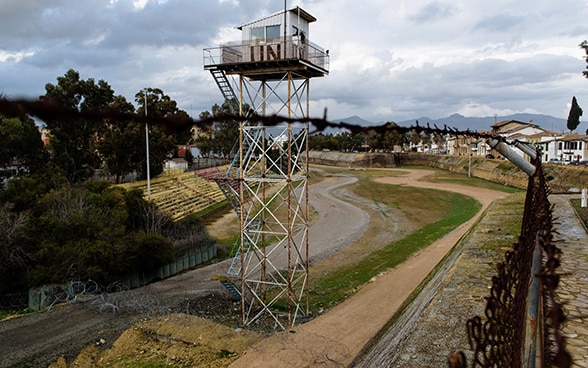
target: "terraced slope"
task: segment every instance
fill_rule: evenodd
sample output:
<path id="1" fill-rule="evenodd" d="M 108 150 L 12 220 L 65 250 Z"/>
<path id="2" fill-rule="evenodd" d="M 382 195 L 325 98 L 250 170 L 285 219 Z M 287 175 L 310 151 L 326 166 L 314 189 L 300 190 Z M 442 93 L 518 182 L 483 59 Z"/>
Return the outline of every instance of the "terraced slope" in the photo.
<path id="1" fill-rule="evenodd" d="M 179 220 L 189 215 L 206 209 L 225 200 L 225 196 L 216 183 L 192 172 L 186 172 L 178 175 L 160 177 L 151 180 L 151 193 L 148 197 L 147 181 L 143 181 L 134 183 L 122 184 L 126 188 L 138 188 L 142 190 L 145 199 L 149 198 L 154 203 L 163 211 L 170 214 L 174 220 Z"/>

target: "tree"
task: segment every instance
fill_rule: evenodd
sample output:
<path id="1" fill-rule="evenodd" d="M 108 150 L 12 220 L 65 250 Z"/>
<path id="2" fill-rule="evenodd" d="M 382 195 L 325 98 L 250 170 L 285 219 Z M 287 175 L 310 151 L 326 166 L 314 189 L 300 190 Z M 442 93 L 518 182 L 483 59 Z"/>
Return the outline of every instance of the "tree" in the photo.
<path id="1" fill-rule="evenodd" d="M 177 120 L 189 120 L 189 115 L 185 111 L 178 108 L 176 101 L 172 100 L 170 96 L 164 94 L 162 90 L 158 88 L 145 88 L 137 93 L 135 96 L 135 100 L 138 105 L 137 114 L 145 116 L 146 114 L 150 117 L 159 118 L 177 118 Z M 167 132 L 172 135 L 177 144 L 184 145 L 189 143 L 191 138 L 191 132 L 190 128 L 178 130 L 173 129 L 173 133 Z"/>
<path id="2" fill-rule="evenodd" d="M 421 136 L 421 142 L 425 150 L 427 150 L 429 149 L 432 142 L 433 142 L 432 138 L 430 134 L 422 133 Z"/>
<path id="3" fill-rule="evenodd" d="M 154 177 L 163 172 L 163 162 L 172 156 L 177 144 L 185 144 L 189 141 L 191 134 L 189 129 L 176 132 L 172 135 L 166 134 L 158 126 L 149 126 L 149 168 L 150 176 Z M 162 90 L 157 88 L 147 88 L 138 92 L 135 96 L 135 100 L 139 106 L 137 109 L 137 115 L 147 115 L 152 118 L 169 118 L 173 116 L 187 117 L 187 113 L 177 108 L 177 103 L 168 96 L 164 94 Z M 142 177 L 146 179 L 146 169 L 147 165 L 146 152 L 146 143 L 143 139 L 143 144 L 139 146 L 134 147 L 141 158 L 140 161 Z"/>
<path id="4" fill-rule="evenodd" d="M 388 149 L 393 150 L 398 146 L 398 147 L 402 147 L 404 143 L 404 135 L 399 132 L 400 131 L 394 130 L 386 130 L 384 133 L 383 138 L 383 142 L 384 148 Z"/>
<path id="5" fill-rule="evenodd" d="M 570 131 L 571 132 L 575 130 L 578 126 L 580 124 L 580 120 L 579 120 L 583 113 L 582 109 L 581 108 L 578 104 L 575 96 L 573 96 L 572 101 L 571 107 L 569 113 L 567 121 L 567 127 Z"/>
<path id="6" fill-rule="evenodd" d="M 214 122 L 210 128 L 204 129 L 194 143 L 204 155 L 209 154 L 214 154 L 221 155 L 223 158 L 230 159 L 235 152 L 234 150 L 239 138 L 239 122 L 231 119 L 220 119 Z M 235 101 L 226 101 L 221 105 L 216 104 L 212 106 L 212 113 L 206 111 L 200 114 L 200 118 L 209 118 L 218 115 L 232 115 L 236 114 L 235 108 L 236 104 Z M 249 110 L 246 105 L 243 110 Z"/>
<path id="7" fill-rule="evenodd" d="M 26 229 L 30 220 L 30 216 L 29 212 L 14 212 L 9 204 L 2 204 L 0 208 L 0 294 L 19 291 L 25 286 L 24 281 L 25 280 L 24 273 L 28 264 L 32 259 L 32 255 L 23 239 L 26 233 Z"/>
<path id="8" fill-rule="evenodd" d="M 131 225 L 136 221 L 144 223 L 148 221 L 131 219 L 134 206 L 147 206 L 151 205 L 136 194 L 128 196 L 124 188 L 111 186 L 108 182 L 90 181 L 78 186 L 65 186 L 44 196 L 35 209 L 37 216 L 31 220 L 30 233 L 31 243 L 35 244 L 36 249 L 34 253 L 35 261 L 31 268 L 31 281 L 35 285 L 72 280 L 83 280 L 90 278 L 102 284 L 107 284 L 136 272 L 148 272 L 172 259 L 174 254 L 173 244 L 159 232 L 148 232 L 136 229 Z"/>
<path id="9" fill-rule="evenodd" d="M 0 115 L 0 148 L 0 179 L 23 174 L 29 175 L 35 173 L 44 168 L 48 160 L 48 156 L 41 138 L 39 130 L 32 119 L 28 118 L 6 118 Z M 12 169 L 5 169 L 10 167 Z"/>
<path id="10" fill-rule="evenodd" d="M 587 64 L 587 70 L 585 70 L 584 69 L 583 74 L 587 79 L 588 77 L 588 41 L 586 40 L 584 40 L 580 45 L 579 44 L 580 48 L 584 49 L 585 53 L 585 57 L 584 58 Z"/>
<path id="11" fill-rule="evenodd" d="M 116 120 L 107 122 L 100 133 L 100 138 L 97 144 L 97 148 L 104 165 L 106 172 L 113 176 L 116 183 L 120 183 L 122 179 L 126 174 L 141 170 L 141 164 L 145 162 L 144 150 L 145 140 L 145 136 L 144 127 L 132 119 L 118 119 Z M 109 109 L 120 114 L 119 116 L 123 116 L 123 114 L 132 115 L 135 111 L 135 107 L 122 96 L 115 96 L 112 103 L 110 104 Z"/>
<path id="12" fill-rule="evenodd" d="M 421 142 L 422 138 L 422 137 L 416 130 L 412 129 L 407 133 L 408 135 L 408 141 L 410 144 L 412 149 L 416 150 L 416 146 Z"/>
<path id="13" fill-rule="evenodd" d="M 67 179 L 72 183 L 77 183 L 90 178 L 101 163 L 96 148 L 96 134 L 104 122 L 99 120 L 81 117 L 70 118 L 72 117 L 55 116 L 46 119 L 45 122 L 50 133 L 50 141 L 49 145 L 52 159 L 56 166 L 62 168 Z M 114 93 L 111 87 L 105 81 L 101 80 L 97 83 L 92 79 L 82 80 L 78 72 L 70 68 L 63 77 L 58 77 L 56 85 L 49 83 L 45 86 L 46 94 L 40 98 L 51 102 L 67 110 L 82 112 L 103 111 L 113 102 Z"/>

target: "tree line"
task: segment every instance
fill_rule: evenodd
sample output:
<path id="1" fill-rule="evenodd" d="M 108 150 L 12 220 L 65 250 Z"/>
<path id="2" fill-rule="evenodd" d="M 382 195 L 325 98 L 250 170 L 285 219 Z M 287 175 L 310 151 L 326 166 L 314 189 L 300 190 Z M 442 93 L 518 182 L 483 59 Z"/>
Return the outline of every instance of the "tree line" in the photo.
<path id="1" fill-rule="evenodd" d="M 385 131 L 382 135 L 372 130 L 366 129 L 365 131 L 354 133 L 345 132 L 325 134 L 321 133 L 310 136 L 309 141 L 309 148 L 312 150 L 327 150 L 349 152 L 371 150 L 393 151 L 398 150 L 406 151 L 408 147 L 420 144 L 425 148 L 429 148 L 434 143 L 438 145 L 444 144 L 445 138 L 438 134 L 430 134 L 420 133 L 415 130 L 410 130 L 405 133 L 392 129 Z"/>
<path id="2" fill-rule="evenodd" d="M 40 122 L 29 117 L 0 115 L 0 294 L 19 292 L 44 284 L 89 279 L 106 284 L 135 273 L 147 273 L 168 262 L 184 247 L 194 247 L 211 241 L 197 218 L 189 218 L 181 222 L 173 222 L 170 217 L 145 200 L 139 190 L 126 190 L 107 181 L 91 180 L 98 171 L 118 184 L 130 172 L 145 180 L 147 171 L 153 177 L 163 172 L 163 161 L 173 156 L 178 145 L 201 145 L 205 153 L 227 153 L 238 135 L 238 123 L 214 123 L 196 140 L 189 128 L 167 133 L 156 126 L 149 126 L 149 172 L 147 168 L 145 125 L 132 117 L 148 115 L 156 119 L 173 117 L 188 118 L 187 112 L 179 109 L 175 101 L 158 88 L 145 88 L 135 94 L 134 105 L 121 95 L 116 95 L 107 81 L 81 78 L 77 71 L 69 70 L 54 83 L 47 83 L 40 100 L 63 111 L 88 112 L 96 111 L 116 113 L 103 115 L 98 120 L 90 114 L 73 114 L 73 119 L 47 113 Z M 39 126 L 47 130 L 47 142 L 43 141 Z M 213 112 L 228 108 L 214 105 Z M 124 120 L 108 116 L 126 116 Z"/>

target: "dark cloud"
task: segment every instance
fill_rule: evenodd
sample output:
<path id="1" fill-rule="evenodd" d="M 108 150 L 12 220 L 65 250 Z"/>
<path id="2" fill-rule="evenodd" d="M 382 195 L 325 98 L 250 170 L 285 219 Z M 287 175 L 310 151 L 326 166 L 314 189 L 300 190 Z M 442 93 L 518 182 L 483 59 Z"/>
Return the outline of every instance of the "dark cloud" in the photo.
<path id="1" fill-rule="evenodd" d="M 312 114 L 322 115 L 325 106 L 333 118 L 357 115 L 369 120 L 404 120 L 420 116 L 440 117 L 464 111 L 474 114 L 532 111 L 566 117 L 570 95 L 577 95 L 580 104 L 588 99 L 588 81 L 580 75 L 586 66 L 579 43 L 588 38 L 588 9 L 584 0 L 569 0 L 564 7 L 556 2 L 509 1 L 498 3 L 479 0 L 457 3 L 444 0 L 417 0 L 402 3 L 378 0 L 304 0 L 289 0 L 287 6 L 300 5 L 318 20 L 311 25 L 311 40 L 331 51 L 330 76 L 311 81 Z M 78 70 L 83 78 L 104 79 L 120 94 L 132 101 L 136 92 L 145 87 L 158 87 L 178 101 L 180 107 L 197 115 L 223 99 L 210 74 L 202 69 L 203 48 L 218 46 L 218 42 L 239 41 L 241 34 L 234 28 L 249 21 L 283 10 L 284 2 L 268 0 L 146 0 L 144 7 L 136 7 L 131 0 L 27 0 L 0 2 L 0 91 L 10 96 L 37 96 L 43 94 L 45 83 L 53 83 L 70 68 Z"/>

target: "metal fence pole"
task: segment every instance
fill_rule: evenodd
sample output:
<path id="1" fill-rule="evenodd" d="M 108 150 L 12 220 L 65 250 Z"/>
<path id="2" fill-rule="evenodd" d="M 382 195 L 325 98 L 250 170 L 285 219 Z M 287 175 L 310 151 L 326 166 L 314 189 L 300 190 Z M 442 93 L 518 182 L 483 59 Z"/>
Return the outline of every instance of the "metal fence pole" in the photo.
<path id="1" fill-rule="evenodd" d="M 527 304 L 526 333 L 525 332 L 524 357 L 525 367 L 530 368 L 536 368 L 537 351 L 538 345 L 541 350 L 543 344 L 538 344 L 538 338 L 541 336 L 538 332 L 542 325 L 541 320 L 538 315 L 539 310 L 539 306 L 541 302 L 541 284 L 539 274 L 541 270 L 541 245 L 539 234 L 537 234 L 533 254 L 531 273 L 531 282 L 528 293 Z"/>

